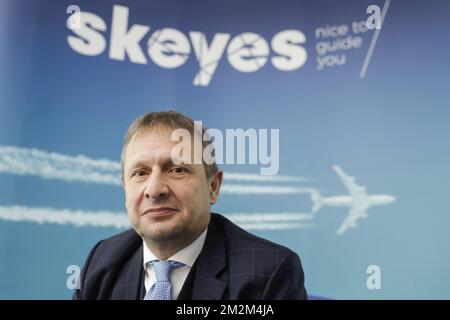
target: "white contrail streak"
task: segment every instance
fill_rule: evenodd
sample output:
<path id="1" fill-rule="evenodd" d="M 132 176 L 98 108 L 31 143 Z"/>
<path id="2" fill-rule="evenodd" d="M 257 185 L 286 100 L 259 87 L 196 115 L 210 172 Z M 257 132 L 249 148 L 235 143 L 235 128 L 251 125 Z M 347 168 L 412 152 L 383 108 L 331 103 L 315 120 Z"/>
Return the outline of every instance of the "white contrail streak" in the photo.
<path id="1" fill-rule="evenodd" d="M 120 181 L 121 169 L 120 163 L 104 159 L 91 159 L 83 155 L 71 156 L 35 149 L 21 148 L 10 146 L 0 146 L 0 172 L 21 175 L 28 175 L 37 176 L 46 179 L 55 179 L 64 180 L 69 182 L 73 181 L 120 186 L 122 181 Z M 225 183 L 222 188 L 222 193 L 237 194 L 293 194 L 310 193 L 312 189 L 283 186 L 269 185 L 261 186 L 257 185 L 227 184 Z M 225 180 L 236 181 L 277 182 L 290 182 L 304 180 L 307 178 L 285 176 L 260 176 L 255 174 L 229 173 L 225 172 Z"/>
<path id="2" fill-rule="evenodd" d="M 64 225 L 72 225 L 78 227 L 85 227 L 89 226 L 94 227 L 104 227 L 125 228 L 130 227 L 128 217 L 125 213 L 102 211 L 93 211 L 75 210 L 63 209 L 41 208 L 32 208 L 21 206 L 0 206 L 0 219 L 17 222 L 22 221 L 27 221 L 41 224 L 50 223 Z"/>
<path id="3" fill-rule="evenodd" d="M 234 181 L 244 181 L 267 182 L 291 182 L 310 181 L 310 178 L 302 177 L 284 176 L 280 175 L 272 176 L 266 176 L 255 174 L 234 173 L 232 172 L 225 172 L 224 179 L 226 182 L 227 180 Z"/>
<path id="4" fill-rule="evenodd" d="M 307 193 L 309 194 L 314 190 L 311 188 L 305 188 L 282 186 L 275 186 L 267 185 L 269 186 L 252 185 L 230 184 L 226 185 L 224 184 L 221 188 L 221 192 L 229 194 L 289 194 L 303 194 Z"/>
<path id="5" fill-rule="evenodd" d="M 89 183 L 94 183 L 120 185 L 120 164 L 112 161 L 103 159 L 95 160 L 82 155 L 75 156 L 71 156 L 34 149 L 19 148 L 11 146 L 0 146 L 0 172 L 22 175 L 32 175 L 47 179 L 58 179 L 68 181 L 79 181 Z"/>
<path id="6" fill-rule="evenodd" d="M 265 213 L 232 213 L 226 214 L 227 218 L 235 222 L 245 223 L 250 222 L 274 222 L 291 221 L 295 221 L 314 220 L 314 214 L 308 213 L 285 213 L 279 212 L 281 213 L 275 213 L 271 214 Z"/>
<path id="7" fill-rule="evenodd" d="M 48 224 L 71 225 L 77 227 L 110 227 L 122 229 L 131 227 L 127 214 L 123 212 L 97 211 L 75 210 L 47 208 L 33 208 L 22 206 L 0 206 L 0 219 L 8 221 L 21 222 L 32 222 L 40 224 Z M 229 214 L 225 216 L 245 229 L 250 230 L 273 230 L 296 229 L 307 228 L 313 225 L 309 223 L 302 223 L 299 221 L 311 220 L 314 215 L 301 213 L 259 213 L 255 214 L 245 213 L 239 213 L 235 214 Z"/>
<path id="8" fill-rule="evenodd" d="M 277 223 L 267 224 L 255 223 L 253 224 L 238 224 L 240 227 L 246 230 L 279 230 L 296 229 L 300 229 L 313 228 L 314 226 L 313 224 L 303 223 Z"/>

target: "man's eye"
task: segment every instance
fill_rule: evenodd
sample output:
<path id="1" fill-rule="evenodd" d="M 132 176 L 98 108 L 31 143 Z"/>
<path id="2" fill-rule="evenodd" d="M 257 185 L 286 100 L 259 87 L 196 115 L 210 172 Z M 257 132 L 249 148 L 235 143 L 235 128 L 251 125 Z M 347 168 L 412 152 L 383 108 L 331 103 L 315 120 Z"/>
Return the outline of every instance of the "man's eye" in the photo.
<path id="1" fill-rule="evenodd" d="M 172 173 L 173 172 L 177 174 L 185 173 L 189 171 L 188 170 L 182 167 L 176 167 L 172 169 Z"/>
<path id="2" fill-rule="evenodd" d="M 134 178 L 134 176 L 139 177 L 141 177 L 145 175 L 147 173 L 143 170 L 139 170 L 135 171 L 132 175 Z"/>

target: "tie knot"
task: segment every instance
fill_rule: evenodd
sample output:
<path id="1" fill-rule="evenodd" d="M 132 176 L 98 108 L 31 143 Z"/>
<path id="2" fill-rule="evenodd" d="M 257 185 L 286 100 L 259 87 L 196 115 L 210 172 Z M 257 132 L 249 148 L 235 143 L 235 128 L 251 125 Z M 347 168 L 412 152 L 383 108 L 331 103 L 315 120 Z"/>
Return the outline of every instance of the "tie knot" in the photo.
<path id="1" fill-rule="evenodd" d="M 184 264 L 176 261 L 172 261 L 168 260 L 170 261 L 154 261 L 150 262 L 153 266 L 155 271 L 156 279 L 157 282 L 170 282 L 170 273 L 172 269 L 175 269 L 184 266 Z"/>

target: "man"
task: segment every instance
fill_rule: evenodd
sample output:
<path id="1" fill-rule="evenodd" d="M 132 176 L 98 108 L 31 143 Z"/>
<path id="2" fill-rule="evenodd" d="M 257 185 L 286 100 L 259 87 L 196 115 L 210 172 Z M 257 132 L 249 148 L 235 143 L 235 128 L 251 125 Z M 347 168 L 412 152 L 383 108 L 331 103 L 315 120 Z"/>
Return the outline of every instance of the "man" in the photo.
<path id="1" fill-rule="evenodd" d="M 193 120 L 175 111 L 146 113 L 130 126 L 126 135 L 121 158 L 122 170 L 122 182 L 125 190 L 127 210 L 133 229 L 99 242 L 90 253 L 81 274 L 80 287 L 74 294 L 74 299 L 143 299 L 147 300 L 164 299 L 306 299 L 303 270 L 298 255 L 287 248 L 257 237 L 241 229 L 221 215 L 210 212 L 211 206 L 217 202 L 223 177 L 215 162 L 204 161 L 203 152 L 208 142 L 201 142 L 202 150 L 186 148 L 177 149 L 181 143 L 173 138 L 173 130 L 182 129 L 194 137 L 205 134 L 205 129 L 197 133 Z"/>

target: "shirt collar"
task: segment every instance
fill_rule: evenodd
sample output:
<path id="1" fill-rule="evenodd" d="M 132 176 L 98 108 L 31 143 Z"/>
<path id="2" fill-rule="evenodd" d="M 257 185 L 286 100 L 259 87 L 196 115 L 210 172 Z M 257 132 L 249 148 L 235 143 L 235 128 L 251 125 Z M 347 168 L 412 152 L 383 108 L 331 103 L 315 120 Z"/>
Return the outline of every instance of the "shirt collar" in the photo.
<path id="1" fill-rule="evenodd" d="M 176 253 L 166 260 L 170 260 L 180 262 L 187 266 L 192 267 L 195 261 L 199 255 L 203 247 L 205 241 L 208 228 L 206 228 L 198 238 L 189 245 Z M 159 260 L 147 246 L 144 240 L 143 242 L 143 265 L 145 269 L 148 262 L 156 260 Z"/>

